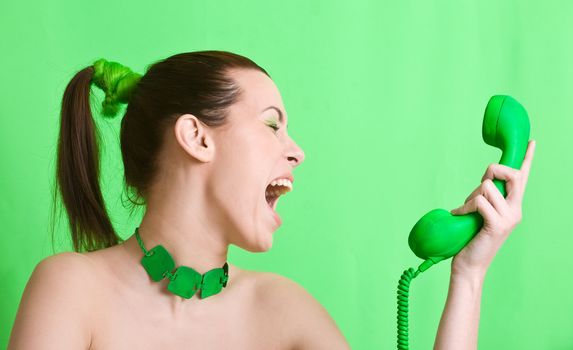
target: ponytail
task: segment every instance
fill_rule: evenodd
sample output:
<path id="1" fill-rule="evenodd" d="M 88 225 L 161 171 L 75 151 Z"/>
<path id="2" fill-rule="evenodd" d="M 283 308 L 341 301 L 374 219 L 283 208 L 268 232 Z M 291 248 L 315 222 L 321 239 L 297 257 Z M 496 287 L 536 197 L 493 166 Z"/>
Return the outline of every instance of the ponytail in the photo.
<path id="1" fill-rule="evenodd" d="M 98 146 L 100 139 L 91 111 L 89 102 L 92 83 L 105 91 L 105 99 L 102 104 L 102 114 L 107 117 L 113 117 L 118 113 L 120 103 L 127 103 L 132 92 L 141 76 L 118 63 L 99 59 L 91 66 L 81 70 L 71 79 L 64 92 L 61 109 L 60 132 L 57 147 L 56 182 L 55 197 L 59 191 L 67 213 L 74 251 L 79 252 L 86 250 L 91 251 L 116 245 L 119 241 L 106 210 L 99 182 L 100 159 Z"/>
<path id="2" fill-rule="evenodd" d="M 226 124 L 230 106 L 239 100 L 241 93 L 240 86 L 229 73 L 231 69 L 255 69 L 270 77 L 268 73 L 249 58 L 226 51 L 208 50 L 176 54 L 149 65 L 144 75 L 139 75 L 118 63 L 100 59 L 76 74 L 66 87 L 62 101 L 60 133 L 58 143 L 54 198 L 54 208 L 52 220 L 52 245 L 53 241 L 55 215 L 59 193 L 67 213 L 74 249 L 79 252 L 85 249 L 91 251 L 116 245 L 119 241 L 106 210 L 99 183 L 99 138 L 89 105 L 91 84 L 94 84 L 105 92 L 101 113 L 104 117 L 113 117 L 118 113 L 120 104 L 127 103 L 127 107 L 121 121 L 120 143 L 124 172 L 124 188 L 132 205 L 146 205 L 162 165 L 160 154 L 167 130 L 173 126 L 182 114 L 191 113 L 207 126 L 215 128 Z M 135 190 L 135 200 L 130 198 L 131 190 Z"/>

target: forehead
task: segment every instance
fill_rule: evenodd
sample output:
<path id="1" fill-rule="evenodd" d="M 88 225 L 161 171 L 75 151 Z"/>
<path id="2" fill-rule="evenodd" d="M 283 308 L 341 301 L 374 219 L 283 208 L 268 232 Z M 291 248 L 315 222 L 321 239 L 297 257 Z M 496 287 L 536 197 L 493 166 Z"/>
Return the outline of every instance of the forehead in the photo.
<path id="1" fill-rule="evenodd" d="M 262 72 L 252 69 L 230 70 L 230 74 L 240 87 L 242 91 L 240 99 L 237 103 L 238 107 L 250 113 L 257 113 L 257 115 L 270 106 L 275 106 L 280 110 L 286 119 L 286 113 L 280 93 L 272 79 Z M 272 109 L 268 111 L 274 111 Z"/>

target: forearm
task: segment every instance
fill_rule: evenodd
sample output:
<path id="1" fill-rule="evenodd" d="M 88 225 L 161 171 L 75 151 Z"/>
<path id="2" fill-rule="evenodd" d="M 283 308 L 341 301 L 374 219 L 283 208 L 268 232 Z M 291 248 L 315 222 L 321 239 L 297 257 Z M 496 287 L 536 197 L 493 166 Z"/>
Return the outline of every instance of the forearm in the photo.
<path id="1" fill-rule="evenodd" d="M 452 273 L 450 277 L 450 283 L 445 307 L 440 322 L 434 346 L 434 350 L 473 350 L 477 349 L 478 334 L 482 288 L 485 275 L 479 274 L 460 274 Z"/>

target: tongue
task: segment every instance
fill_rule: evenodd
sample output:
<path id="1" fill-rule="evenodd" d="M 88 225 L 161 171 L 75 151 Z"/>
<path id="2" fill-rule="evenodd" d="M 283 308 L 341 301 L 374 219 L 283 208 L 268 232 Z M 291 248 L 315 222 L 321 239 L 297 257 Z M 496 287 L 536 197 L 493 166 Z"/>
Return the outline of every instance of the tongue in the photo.
<path id="1" fill-rule="evenodd" d="M 265 195 L 267 202 L 271 208 L 272 208 L 274 204 L 280 195 L 281 194 L 276 195 L 272 194 L 270 196 L 266 196 L 266 193 Z M 281 186 L 276 186 L 268 185 L 265 192 L 267 192 L 270 190 L 271 193 L 275 193 L 272 191 L 279 191 L 279 193 L 283 193 L 283 187 Z"/>
<path id="2" fill-rule="evenodd" d="M 271 197 L 266 197 L 267 202 L 269 206 L 270 207 L 272 208 L 278 197 L 274 196 L 269 196 Z"/>
<path id="3" fill-rule="evenodd" d="M 274 203 L 278 197 L 272 194 L 268 196 L 265 193 L 265 198 L 269 206 L 272 210 Z M 268 187 L 267 188 L 268 190 Z"/>

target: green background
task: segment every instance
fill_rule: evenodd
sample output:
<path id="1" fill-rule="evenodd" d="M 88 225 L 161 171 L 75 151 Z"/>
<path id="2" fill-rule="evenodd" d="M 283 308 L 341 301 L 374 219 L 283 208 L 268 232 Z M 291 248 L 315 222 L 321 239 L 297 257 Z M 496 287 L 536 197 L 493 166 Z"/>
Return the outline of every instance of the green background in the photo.
<path id="1" fill-rule="evenodd" d="M 105 1 L 3 2 L 0 6 L 1 52 L 0 103 L 0 223 L 0 348 L 5 348 L 23 289 L 36 263 L 53 253 L 49 236 L 49 220 L 60 103 L 64 88 L 74 73 L 101 57 L 123 63 L 140 73 L 150 63 L 176 53 L 209 49 L 227 50 L 247 56 L 269 71 L 281 92 L 289 118 L 289 133 L 306 153 L 306 161 L 295 170 L 296 184 L 277 207 L 283 219 L 270 252 L 253 254 L 232 245 L 229 260 L 242 268 L 275 272 L 299 282 L 328 310 L 354 349 L 393 349 L 396 341 L 396 285 L 403 270 L 422 263 L 408 248 L 407 235 L 417 220 L 430 209 L 458 207 L 478 184 L 488 164 L 499 161 L 500 151 L 485 144 L 480 136 L 483 111 L 491 94 L 510 94 L 524 105 L 531 118 L 531 137 L 537 140 L 537 148 L 523 205 L 523 220 L 497 254 L 486 277 L 482 299 L 479 341 L 480 349 L 573 349 L 573 280 L 570 273 L 571 217 L 572 85 L 573 76 L 572 1 L 243 1 Z M 411 289 L 410 338 L 413 349 L 431 349 L 447 294 L 450 260 L 440 263 L 413 281 Z M 140 217 L 129 217 L 120 197 L 122 167 L 118 140 L 120 117 L 109 122 L 96 117 L 103 136 L 102 177 L 105 198 L 116 230 L 124 239 L 132 233 Z M 58 251 L 72 250 L 64 220 L 58 227 Z"/>

